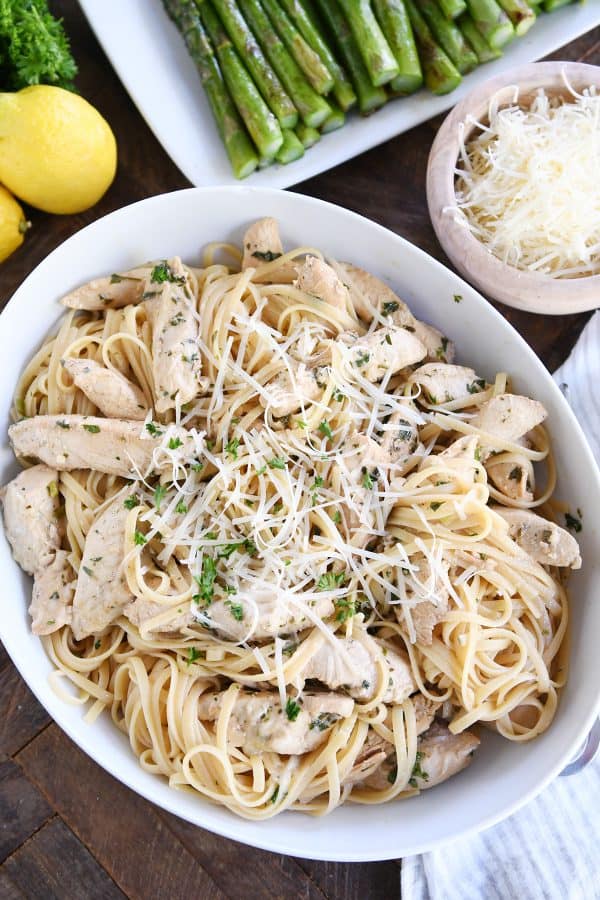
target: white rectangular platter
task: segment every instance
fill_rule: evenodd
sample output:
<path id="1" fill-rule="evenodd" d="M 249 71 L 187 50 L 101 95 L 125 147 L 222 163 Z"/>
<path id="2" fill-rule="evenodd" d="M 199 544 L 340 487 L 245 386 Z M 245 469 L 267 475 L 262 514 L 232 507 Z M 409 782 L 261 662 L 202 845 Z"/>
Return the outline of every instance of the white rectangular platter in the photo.
<path id="1" fill-rule="evenodd" d="M 158 0 L 79 0 L 97 37 L 124 85 L 151 129 L 181 171 L 196 186 L 238 183 L 232 173 L 195 68 L 178 33 Z M 499 60 L 480 67 L 464 79 L 460 87 L 450 95 L 437 97 L 425 91 L 392 102 L 367 119 L 351 114 L 344 128 L 325 136 L 299 160 L 286 166 L 274 165 L 252 174 L 245 183 L 266 187 L 285 188 L 316 175 L 393 137 L 450 108 L 476 85 L 495 75 L 547 55 L 600 24 L 600 0 L 589 0 L 540 17 L 527 35 L 514 41 Z"/>

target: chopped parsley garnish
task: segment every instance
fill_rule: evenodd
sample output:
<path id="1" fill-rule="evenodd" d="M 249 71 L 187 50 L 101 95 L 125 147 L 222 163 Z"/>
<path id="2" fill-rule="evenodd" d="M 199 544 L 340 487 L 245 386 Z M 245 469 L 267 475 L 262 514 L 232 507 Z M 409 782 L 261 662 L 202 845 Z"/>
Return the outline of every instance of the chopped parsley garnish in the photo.
<path id="1" fill-rule="evenodd" d="M 399 310 L 399 303 L 396 301 L 387 301 L 382 304 L 382 314 L 386 316 L 390 315 L 395 312 Z"/>
<path id="2" fill-rule="evenodd" d="M 437 511 L 443 503 L 440 501 L 430 502 L 430 507 L 433 511 Z"/>
<path id="3" fill-rule="evenodd" d="M 97 425 L 93 424 L 83 423 L 83 428 L 90 433 L 95 434 L 99 433 L 102 429 Z"/>
<path id="4" fill-rule="evenodd" d="M 341 514 L 339 509 L 335 509 L 331 515 L 331 519 L 335 524 L 339 524 L 341 521 Z"/>
<path id="5" fill-rule="evenodd" d="M 414 788 L 418 787 L 417 780 L 415 779 L 419 778 L 424 781 L 429 781 L 429 774 L 421 768 L 421 761 L 423 757 L 423 753 L 417 750 L 416 759 L 409 781 L 409 785 Z"/>
<path id="6" fill-rule="evenodd" d="M 145 426 L 146 430 L 154 437 L 158 437 L 162 435 L 163 432 L 152 422 L 148 422 Z"/>
<path id="7" fill-rule="evenodd" d="M 459 303 L 461 302 L 463 298 L 462 295 L 458 294 L 454 294 L 453 297 L 453 299 L 455 303 Z"/>
<path id="8" fill-rule="evenodd" d="M 88 577 L 93 577 L 93 572 L 90 568 L 86 566 L 82 566 L 82 568 L 86 575 L 88 575 Z"/>
<path id="9" fill-rule="evenodd" d="M 481 461 L 481 449 L 478 445 L 475 449 L 474 453 L 474 457 L 476 461 Z"/>
<path id="10" fill-rule="evenodd" d="M 181 284 L 185 283 L 185 276 L 180 276 L 176 275 L 166 261 L 164 261 L 154 267 L 151 274 L 151 281 L 155 283 L 162 283 L 167 282 Z"/>
<path id="11" fill-rule="evenodd" d="M 57 497 L 59 492 L 58 490 L 58 486 L 56 481 L 53 480 L 48 483 L 47 487 L 47 491 L 50 497 L 53 498 Z"/>
<path id="12" fill-rule="evenodd" d="M 233 458 L 237 460 L 238 456 L 238 450 L 240 442 L 239 438 L 235 437 L 228 441 L 225 447 L 225 452 Z"/>
<path id="13" fill-rule="evenodd" d="M 154 490 L 154 504 L 157 509 L 160 509 L 161 504 L 167 492 L 167 487 L 159 483 Z"/>
<path id="14" fill-rule="evenodd" d="M 138 530 L 134 531 L 134 540 L 136 545 L 141 546 L 145 545 L 147 543 L 147 539 L 143 533 Z"/>
<path id="15" fill-rule="evenodd" d="M 339 622 L 345 622 L 356 614 L 356 606 L 354 600 L 347 598 L 341 598 L 333 602 L 337 613 L 336 614 L 335 619 Z"/>
<path id="16" fill-rule="evenodd" d="M 508 476 L 510 480 L 520 481 L 522 477 L 523 472 L 521 466 L 515 466 L 510 472 Z"/>
<path id="17" fill-rule="evenodd" d="M 319 577 L 317 584 L 317 590 L 321 591 L 330 590 L 334 590 L 342 586 L 345 582 L 347 576 L 345 572 L 336 573 L 332 572 L 327 572 Z"/>
<path id="18" fill-rule="evenodd" d="M 255 258 L 265 262 L 271 262 L 281 257 L 281 253 L 268 250 L 264 251 L 255 250 L 251 255 Z"/>
<path id="19" fill-rule="evenodd" d="M 182 446 L 183 442 L 179 437 L 173 437 L 169 439 L 168 446 L 169 450 L 175 450 Z"/>
<path id="20" fill-rule="evenodd" d="M 189 665 L 196 662 L 197 660 L 201 658 L 201 652 L 197 648 L 193 647 L 189 647 L 187 656 L 186 660 L 186 664 Z"/>
<path id="21" fill-rule="evenodd" d="M 140 505 L 140 500 L 137 494 L 133 494 L 126 498 L 124 502 L 124 507 L 130 510 Z"/>
<path id="22" fill-rule="evenodd" d="M 370 490 L 373 488 L 379 474 L 377 469 L 374 469 L 370 474 L 364 466 L 361 471 L 362 471 L 362 485 L 365 489 Z"/>
<path id="23" fill-rule="evenodd" d="M 565 515 L 565 520 L 567 528 L 577 533 L 582 532 L 582 523 L 580 519 L 567 512 Z M 581 515 L 579 509 L 578 511 Z"/>
<path id="24" fill-rule="evenodd" d="M 95 641 L 94 645 L 94 649 L 100 649 L 101 645 L 101 640 L 99 639 Z"/>
<path id="25" fill-rule="evenodd" d="M 196 602 L 203 601 L 205 605 L 209 605 L 212 601 L 214 593 L 214 585 L 217 575 L 217 571 L 215 561 L 211 557 L 205 556 L 202 562 L 201 575 L 195 575 L 194 579 L 198 585 L 199 589 L 198 593 L 193 595 L 192 599 Z"/>
<path id="26" fill-rule="evenodd" d="M 448 346 L 448 342 L 449 342 L 447 337 L 443 336 L 441 339 L 441 346 L 436 349 L 436 357 L 439 359 L 444 359 L 447 351 Z"/>
<path id="27" fill-rule="evenodd" d="M 392 767 L 388 773 L 387 777 L 387 781 L 391 784 L 394 784 L 397 778 L 397 774 L 398 770 L 397 765 Z"/>
<path id="28" fill-rule="evenodd" d="M 247 538 L 242 541 L 224 544 L 217 554 L 219 558 L 229 559 L 230 556 L 237 550 L 242 548 L 251 556 L 255 554 L 257 549 L 255 544 L 252 540 Z"/>
<path id="29" fill-rule="evenodd" d="M 288 698 L 286 703 L 285 710 L 287 718 L 292 722 L 296 720 L 301 710 L 301 706 L 295 701 L 292 698 Z"/>
<path id="30" fill-rule="evenodd" d="M 260 476 L 261 475 L 262 475 L 266 472 L 267 468 L 267 466 L 263 466 L 256 470 L 256 474 Z"/>
<path id="31" fill-rule="evenodd" d="M 322 420 L 318 427 L 318 431 L 329 439 L 333 439 L 333 433 L 329 424 L 326 420 Z"/>
<path id="32" fill-rule="evenodd" d="M 324 731 L 331 727 L 339 718 L 338 714 L 323 712 L 310 722 L 309 729 L 312 730 Z"/>
<path id="33" fill-rule="evenodd" d="M 485 379 L 475 379 L 471 384 L 467 385 L 467 391 L 471 394 L 478 393 L 485 389 L 486 384 Z"/>
<path id="34" fill-rule="evenodd" d="M 279 785 L 277 785 L 274 790 L 269 802 L 272 804 L 275 804 L 277 800 L 279 792 Z"/>
<path id="35" fill-rule="evenodd" d="M 180 514 L 184 514 L 188 512 L 188 507 L 185 502 L 182 500 L 177 503 L 177 504 L 175 508 L 176 513 Z"/>
<path id="36" fill-rule="evenodd" d="M 305 429 L 307 427 L 307 423 L 301 419 L 297 419 L 295 422 L 296 426 L 301 429 Z"/>
<path id="37" fill-rule="evenodd" d="M 243 621 L 244 615 L 244 610 L 242 604 L 229 601 L 224 601 L 228 607 L 231 614 L 235 620 L 239 622 Z"/>
<path id="38" fill-rule="evenodd" d="M 280 457 L 275 457 L 268 461 L 269 468 L 274 469 L 284 470 L 286 467 L 286 460 Z"/>
<path id="39" fill-rule="evenodd" d="M 357 367 L 361 367 L 368 363 L 370 359 L 370 354 L 367 352 L 361 351 L 354 361 L 354 365 Z"/>
<path id="40" fill-rule="evenodd" d="M 59 420 L 56 422 L 56 426 L 66 430 L 70 429 L 70 424 L 62 420 Z"/>

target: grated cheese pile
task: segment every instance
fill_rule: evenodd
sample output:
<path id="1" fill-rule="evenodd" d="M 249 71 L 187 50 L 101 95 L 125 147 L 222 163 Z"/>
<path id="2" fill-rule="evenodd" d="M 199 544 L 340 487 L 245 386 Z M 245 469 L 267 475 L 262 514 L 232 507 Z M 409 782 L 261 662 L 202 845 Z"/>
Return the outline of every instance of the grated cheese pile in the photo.
<path id="1" fill-rule="evenodd" d="M 558 278 L 589 276 L 600 272 L 600 98 L 592 88 L 580 95 L 573 92 L 574 102 L 563 102 L 540 91 L 528 110 L 515 105 L 500 110 L 493 101 L 489 110 L 489 124 L 475 123 L 481 131 L 465 145 L 461 138 L 461 152 L 457 171 L 456 194 L 461 222 L 500 260 L 519 269 L 542 273 Z"/>

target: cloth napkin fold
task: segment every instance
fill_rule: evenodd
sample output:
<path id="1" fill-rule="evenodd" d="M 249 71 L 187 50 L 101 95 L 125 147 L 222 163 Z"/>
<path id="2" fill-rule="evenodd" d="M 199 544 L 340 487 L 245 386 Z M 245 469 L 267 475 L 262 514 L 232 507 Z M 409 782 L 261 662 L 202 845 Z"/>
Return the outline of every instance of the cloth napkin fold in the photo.
<path id="1" fill-rule="evenodd" d="M 435 851 L 403 859 L 401 874 L 402 900 L 600 900 L 600 753 L 584 770 L 569 777 L 558 777 L 532 802 L 502 823 L 475 836 L 457 840 Z M 596 312 L 588 323 L 570 356 L 554 375 L 586 434 L 596 460 L 600 460 L 600 313 Z"/>

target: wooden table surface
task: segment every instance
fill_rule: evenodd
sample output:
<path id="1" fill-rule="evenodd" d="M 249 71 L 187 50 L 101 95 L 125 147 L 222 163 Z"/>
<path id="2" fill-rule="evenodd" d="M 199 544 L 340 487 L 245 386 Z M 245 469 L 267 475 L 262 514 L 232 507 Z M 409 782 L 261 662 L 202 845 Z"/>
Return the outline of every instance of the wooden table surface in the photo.
<path id="1" fill-rule="evenodd" d="M 0 898 L 118 898 L 177 898 L 208 900 L 220 898 L 331 898 L 349 900 L 400 896 L 400 860 L 380 863 L 338 864 L 295 859 L 245 847 L 185 823 L 138 797 L 98 767 L 63 734 L 33 697 L 0 644 Z M 119 170 L 113 186 L 97 206 L 77 216 L 53 217 L 31 210 L 32 229 L 23 248 L 2 265 L 0 283 L 1 307 L 34 267 L 61 242 L 97 217 L 142 198 L 189 185 L 147 128 L 93 36 L 75 0 L 50 3 L 64 19 L 80 69 L 78 84 L 81 93 L 100 109 L 114 129 L 119 145 Z M 294 189 L 350 208 L 395 231 L 447 264 L 430 225 L 425 202 L 425 171 L 429 149 L 440 120 L 433 120 Z M 587 316 L 542 317 L 499 307 L 552 370 L 565 358 L 583 326 Z M 600 64 L 600 34 L 597 29 L 552 56 Z"/>

